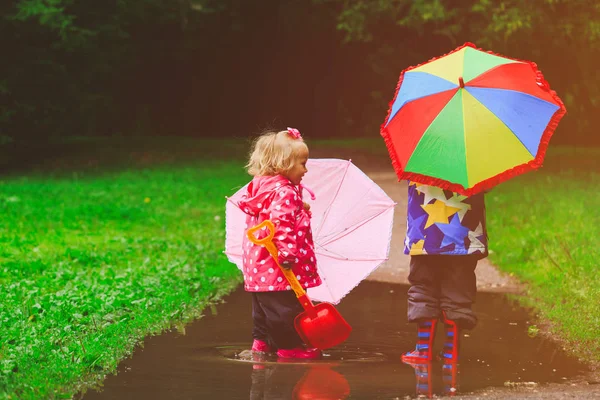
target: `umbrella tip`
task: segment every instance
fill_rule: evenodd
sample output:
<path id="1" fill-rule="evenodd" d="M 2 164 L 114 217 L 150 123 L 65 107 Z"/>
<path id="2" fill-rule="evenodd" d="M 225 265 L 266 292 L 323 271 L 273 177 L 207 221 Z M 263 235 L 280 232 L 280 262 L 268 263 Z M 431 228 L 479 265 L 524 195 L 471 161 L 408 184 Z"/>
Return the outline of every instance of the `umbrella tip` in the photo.
<path id="1" fill-rule="evenodd" d="M 464 88 L 465 87 L 463 78 L 462 76 L 458 78 L 459 82 L 460 88 Z"/>

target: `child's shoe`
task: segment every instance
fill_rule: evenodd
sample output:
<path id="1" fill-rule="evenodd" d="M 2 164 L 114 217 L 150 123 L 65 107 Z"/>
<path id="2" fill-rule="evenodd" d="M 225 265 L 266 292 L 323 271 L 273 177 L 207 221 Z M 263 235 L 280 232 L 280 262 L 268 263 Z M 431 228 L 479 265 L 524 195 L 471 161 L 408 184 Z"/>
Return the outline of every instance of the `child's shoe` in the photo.
<path id="1" fill-rule="evenodd" d="M 278 349 L 277 354 L 280 358 L 289 359 L 319 359 L 323 356 L 321 350 L 315 348 L 311 348 L 297 347 L 299 348 L 287 349 Z"/>
<path id="2" fill-rule="evenodd" d="M 255 339 L 254 339 L 251 351 L 252 350 L 253 353 L 258 353 L 262 354 L 269 353 L 272 351 L 269 345 L 265 342 L 261 340 Z"/>
<path id="3" fill-rule="evenodd" d="M 457 322 L 452 320 L 448 319 L 445 312 L 442 312 L 445 331 L 444 340 L 444 346 L 441 354 L 443 362 L 450 363 L 457 363 L 459 356 L 459 347 L 460 331 Z"/>
<path id="4" fill-rule="evenodd" d="M 417 325 L 418 331 L 418 341 L 415 350 L 402 355 L 402 361 L 406 363 L 424 363 L 431 362 L 433 357 L 432 352 L 435 333 L 437 323 L 437 319 L 428 319 L 420 321 Z"/>

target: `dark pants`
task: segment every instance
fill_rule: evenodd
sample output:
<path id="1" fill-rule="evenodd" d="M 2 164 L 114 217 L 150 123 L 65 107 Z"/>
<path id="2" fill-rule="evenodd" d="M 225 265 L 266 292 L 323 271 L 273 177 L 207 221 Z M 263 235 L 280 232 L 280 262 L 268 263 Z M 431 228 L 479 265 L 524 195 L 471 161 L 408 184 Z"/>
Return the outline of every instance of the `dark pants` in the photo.
<path id="1" fill-rule="evenodd" d="M 441 311 L 445 311 L 448 319 L 456 321 L 461 329 L 473 329 L 477 323 L 477 317 L 470 306 L 475 302 L 476 288 L 476 281 L 475 270 L 479 257 L 467 255 L 463 256 L 439 255 L 420 255 L 411 257 L 409 280 L 411 286 L 408 291 L 408 322 L 415 322 L 422 319 L 435 319 L 441 317 Z"/>
<path id="2" fill-rule="evenodd" d="M 253 337 L 253 338 L 264 341 L 274 348 L 279 349 L 292 349 L 300 346 L 304 343 L 297 333 L 294 326 L 294 320 L 297 315 L 304 311 L 293 291 L 281 291 L 277 292 L 252 292 Z"/>

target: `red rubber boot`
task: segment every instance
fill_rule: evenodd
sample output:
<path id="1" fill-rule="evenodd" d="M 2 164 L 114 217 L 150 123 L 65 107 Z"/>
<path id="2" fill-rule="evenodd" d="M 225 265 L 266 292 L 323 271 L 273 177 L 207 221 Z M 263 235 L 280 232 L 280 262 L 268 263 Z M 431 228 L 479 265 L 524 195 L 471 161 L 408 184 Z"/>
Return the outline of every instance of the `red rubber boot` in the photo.
<path id="1" fill-rule="evenodd" d="M 433 354 L 432 354 L 436 328 L 437 324 L 437 319 L 429 319 L 420 321 L 417 325 L 418 331 L 418 339 L 415 350 L 406 353 L 402 355 L 402 361 L 409 364 L 418 363 L 424 363 L 431 362 L 433 358 Z"/>

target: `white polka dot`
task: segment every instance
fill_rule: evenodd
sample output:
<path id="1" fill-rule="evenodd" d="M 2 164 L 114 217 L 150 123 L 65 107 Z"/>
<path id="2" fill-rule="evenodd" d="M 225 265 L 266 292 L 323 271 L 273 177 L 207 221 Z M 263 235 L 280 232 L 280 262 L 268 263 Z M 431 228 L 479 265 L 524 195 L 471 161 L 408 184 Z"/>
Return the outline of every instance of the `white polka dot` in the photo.
<path id="1" fill-rule="evenodd" d="M 299 275 L 298 275 L 295 277 L 299 280 L 300 280 L 303 278 Z"/>
<path id="2" fill-rule="evenodd" d="M 311 269 L 309 268 L 311 267 L 307 266 L 305 267 L 306 271 L 309 271 Z"/>
<path id="3" fill-rule="evenodd" d="M 253 271 L 255 273 L 257 273 L 257 268 L 254 268 Z"/>
<path id="4" fill-rule="evenodd" d="M 291 232 L 292 230 L 292 229 L 288 227 L 284 229 L 287 231 L 285 232 Z"/>
<path id="5" fill-rule="evenodd" d="M 302 236 L 302 232 L 300 230 L 298 233 L 298 236 Z"/>
<path id="6" fill-rule="evenodd" d="M 277 280 L 278 282 L 282 282 L 283 278 L 282 277 L 278 277 Z"/>
<path id="7" fill-rule="evenodd" d="M 269 286 L 269 290 L 272 291 L 274 290 L 274 287 L 273 286 Z"/>
<path id="8" fill-rule="evenodd" d="M 293 237 L 294 241 L 295 240 L 297 239 L 295 234 Z"/>
<path id="9" fill-rule="evenodd" d="M 307 286 L 308 288 L 308 282 L 307 282 L 304 284 L 306 288 Z"/>
<path id="10" fill-rule="evenodd" d="M 250 259 L 249 262 L 251 265 L 253 263 L 253 259 Z"/>
<path id="11" fill-rule="evenodd" d="M 310 258 L 311 262 L 314 262 L 314 258 L 312 257 Z"/>
<path id="12" fill-rule="evenodd" d="M 285 238 L 285 236 L 283 235 L 281 235 L 277 238 L 280 240 L 284 240 Z"/>
<path id="13" fill-rule="evenodd" d="M 266 262 L 266 260 L 261 260 L 260 263 L 262 265 L 264 265 Z"/>
<path id="14" fill-rule="evenodd" d="M 277 210 L 281 210 L 281 206 L 280 205 L 276 205 L 275 209 Z"/>
<path id="15" fill-rule="evenodd" d="M 259 252 L 258 250 L 256 251 L 255 252 L 255 256 L 258 256 Z"/>
<path id="16" fill-rule="evenodd" d="M 260 229 L 262 230 L 266 230 L 266 226 L 264 226 Z"/>
<path id="17" fill-rule="evenodd" d="M 279 183 L 278 181 L 275 186 L 278 187 L 282 186 L 281 185 L 280 181 Z"/>
<path id="18" fill-rule="evenodd" d="M 253 279 L 252 276 L 249 276 L 248 279 L 250 281 L 254 280 Z"/>
<path id="19" fill-rule="evenodd" d="M 287 200 L 285 201 L 286 205 L 289 205 L 291 203 L 289 202 L 291 201 Z"/>
<path id="20" fill-rule="evenodd" d="M 257 284 L 255 287 L 255 290 L 258 290 L 259 288 L 259 287 Z"/>
<path id="21" fill-rule="evenodd" d="M 244 208 L 244 210 L 246 213 L 250 211 L 249 210 L 248 208 Z"/>
<path id="22" fill-rule="evenodd" d="M 288 248 L 291 248 L 289 249 L 293 248 L 293 244 L 289 243 L 288 246 Z"/>
<path id="23" fill-rule="evenodd" d="M 291 288 L 290 284 L 289 286 L 288 284 L 286 287 L 286 290 L 290 290 Z"/>
<path id="24" fill-rule="evenodd" d="M 298 263 L 299 261 L 299 259 L 297 258 L 295 258 L 295 262 Z"/>
<path id="25" fill-rule="evenodd" d="M 288 256 L 289 253 L 286 251 L 282 251 L 282 253 L 284 256 Z"/>
<path id="26" fill-rule="evenodd" d="M 309 226 L 309 222 L 307 221 L 305 221 L 304 225 L 307 226 Z"/>
<path id="27" fill-rule="evenodd" d="M 258 203 L 257 206 L 258 208 L 262 208 L 262 203 Z"/>
<path id="28" fill-rule="evenodd" d="M 271 273 L 275 272 L 274 271 L 274 269 L 273 268 L 269 268 L 268 272 Z"/>
<path id="29" fill-rule="evenodd" d="M 260 281 L 261 279 L 261 282 L 265 282 L 266 278 L 265 280 L 265 277 L 261 277 Z"/>

